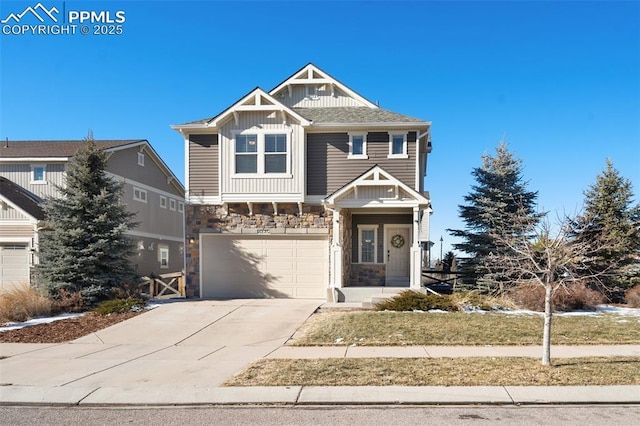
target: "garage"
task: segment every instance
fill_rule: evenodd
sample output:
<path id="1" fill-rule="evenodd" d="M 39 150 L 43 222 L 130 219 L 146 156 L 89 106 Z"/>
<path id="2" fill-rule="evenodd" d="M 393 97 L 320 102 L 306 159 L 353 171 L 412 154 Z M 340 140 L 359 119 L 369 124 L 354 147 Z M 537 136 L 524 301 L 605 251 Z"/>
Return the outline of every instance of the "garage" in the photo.
<path id="1" fill-rule="evenodd" d="M 325 298 L 329 280 L 328 240 L 326 235 L 246 235 L 202 234 L 201 241 L 200 263 L 201 271 L 201 294 L 203 298 Z"/>
<path id="2" fill-rule="evenodd" d="M 3 290 L 9 289 L 16 285 L 25 284 L 29 284 L 29 252 L 27 244 L 13 243 L 0 243 L 0 288 Z"/>

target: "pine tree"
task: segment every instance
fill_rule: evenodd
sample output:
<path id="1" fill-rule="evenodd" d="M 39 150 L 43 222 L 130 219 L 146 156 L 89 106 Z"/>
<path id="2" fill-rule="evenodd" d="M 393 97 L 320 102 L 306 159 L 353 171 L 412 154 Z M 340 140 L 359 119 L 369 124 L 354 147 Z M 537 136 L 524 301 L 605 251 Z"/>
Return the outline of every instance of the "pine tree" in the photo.
<path id="1" fill-rule="evenodd" d="M 464 283 L 474 285 L 490 273 L 483 265 L 490 253 L 496 254 L 497 249 L 494 234 L 518 236 L 525 232 L 538 222 L 543 215 L 536 212 L 537 192 L 528 191 L 526 185 L 522 178 L 522 162 L 508 148 L 506 142 L 501 142 L 496 149 L 496 156 L 486 155 L 482 156 L 482 166 L 474 169 L 472 173 L 477 183 L 472 186 L 472 191 L 464 197 L 465 205 L 459 205 L 459 214 L 466 227 L 462 230 L 447 229 L 453 236 L 463 239 L 461 243 L 453 244 L 454 248 L 467 254 L 467 259 L 461 259 L 460 268 L 465 274 Z"/>
<path id="2" fill-rule="evenodd" d="M 58 188 L 62 196 L 48 200 L 44 206 L 47 225 L 46 230 L 40 234 L 39 263 L 36 267 L 38 282 L 55 298 L 62 289 L 71 293 L 80 292 L 86 302 L 93 303 L 111 297 L 114 289 L 138 279 L 127 256 L 134 254 L 135 244 L 125 233 L 137 225 L 132 221 L 135 214 L 127 211 L 126 207 L 120 200 L 123 190 L 123 184 L 115 181 L 105 175 L 106 155 L 88 138 L 67 165 L 65 186 Z"/>
<path id="3" fill-rule="evenodd" d="M 599 281 L 606 289 L 610 290 L 617 286 L 629 286 L 633 284 L 633 277 L 637 280 L 640 273 L 640 204 L 633 205 L 633 191 L 631 182 L 620 175 L 619 171 L 614 168 L 611 161 L 607 160 L 605 169 L 596 178 L 596 182 L 584 192 L 585 200 L 583 213 L 578 216 L 572 224 L 576 241 L 588 241 L 596 239 L 602 240 L 602 245 L 596 249 L 589 263 L 589 267 L 593 270 L 599 271 L 602 275 Z"/>

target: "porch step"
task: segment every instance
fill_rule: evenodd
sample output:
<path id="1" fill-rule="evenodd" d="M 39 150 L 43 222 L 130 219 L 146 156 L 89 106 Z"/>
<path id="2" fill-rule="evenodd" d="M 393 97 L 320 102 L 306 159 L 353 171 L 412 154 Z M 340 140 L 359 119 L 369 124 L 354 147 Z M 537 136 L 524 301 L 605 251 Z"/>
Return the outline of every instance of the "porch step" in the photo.
<path id="1" fill-rule="evenodd" d="M 363 303 L 364 308 L 364 301 L 373 306 L 374 298 L 376 303 L 383 300 L 393 297 L 397 294 L 408 289 L 407 287 L 347 287 L 343 288 L 335 289 L 337 297 L 336 302 L 358 302 Z"/>

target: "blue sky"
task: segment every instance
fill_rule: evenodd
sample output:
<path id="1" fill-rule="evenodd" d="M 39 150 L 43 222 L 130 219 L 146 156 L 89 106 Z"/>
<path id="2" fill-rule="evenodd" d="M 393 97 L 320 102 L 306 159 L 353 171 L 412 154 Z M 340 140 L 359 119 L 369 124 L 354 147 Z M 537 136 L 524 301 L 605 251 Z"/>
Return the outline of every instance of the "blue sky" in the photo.
<path id="1" fill-rule="evenodd" d="M 640 183 L 640 2 L 362 2 L 66 1 L 41 1 L 45 7 L 72 10 L 126 12 L 122 35 L 0 35 L 0 139 L 82 139 L 91 128 L 96 139 L 147 138 L 177 176 L 184 181 L 183 139 L 168 126 L 215 115 L 256 86 L 269 90 L 310 61 L 385 109 L 431 121 L 434 150 L 430 156 L 426 181 L 434 206 L 431 233 L 438 254 L 441 235 L 445 253 L 454 241 L 444 229 L 462 227 L 457 209 L 474 184 L 470 171 L 481 164 L 481 155 L 493 152 L 503 135 L 523 164 L 530 190 L 539 191 L 539 209 L 555 214 L 574 213 L 582 207 L 583 193 L 610 158 L 621 174 L 632 181 L 637 196 Z M 0 20 L 39 2 L 1 1 Z"/>

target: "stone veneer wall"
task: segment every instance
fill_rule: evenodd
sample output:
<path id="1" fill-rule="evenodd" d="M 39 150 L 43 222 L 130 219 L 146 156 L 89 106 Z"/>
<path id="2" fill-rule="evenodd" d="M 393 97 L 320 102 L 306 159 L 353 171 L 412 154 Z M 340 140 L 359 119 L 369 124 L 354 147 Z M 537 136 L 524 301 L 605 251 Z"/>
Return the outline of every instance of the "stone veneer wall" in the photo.
<path id="1" fill-rule="evenodd" d="M 318 230 L 314 232 L 331 234 L 332 228 L 332 211 L 325 210 L 323 206 L 303 204 L 301 215 L 297 203 L 277 203 L 277 216 L 271 203 L 253 203 L 253 214 L 249 216 L 249 209 L 247 203 L 229 203 L 227 215 L 223 205 L 185 205 L 186 235 L 186 287 L 187 297 L 200 297 L 199 291 L 200 285 L 200 256 L 199 237 L 200 233 L 223 233 L 256 234 L 261 230 L 268 230 L 270 234 L 305 233 L 309 230 Z"/>
<path id="2" fill-rule="evenodd" d="M 386 264 L 351 264 L 351 273 L 349 283 L 350 286 L 385 286 L 386 272 Z"/>

